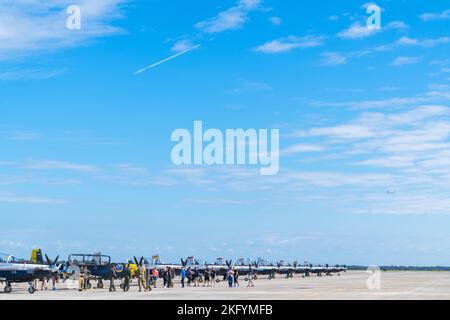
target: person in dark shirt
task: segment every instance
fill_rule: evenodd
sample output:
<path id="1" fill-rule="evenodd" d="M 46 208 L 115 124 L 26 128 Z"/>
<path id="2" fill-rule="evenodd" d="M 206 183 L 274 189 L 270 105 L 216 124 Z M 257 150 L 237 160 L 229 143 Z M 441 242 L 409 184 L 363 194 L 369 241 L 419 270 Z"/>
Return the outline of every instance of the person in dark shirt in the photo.
<path id="1" fill-rule="evenodd" d="M 169 269 L 170 268 L 166 267 L 163 274 L 163 288 L 169 287 L 168 286 L 168 280 L 169 276 L 168 273 Z"/>
<path id="2" fill-rule="evenodd" d="M 191 268 L 188 268 L 186 272 L 186 276 L 188 281 L 187 282 L 188 287 L 190 287 L 192 283 L 192 272 Z"/>
<path id="3" fill-rule="evenodd" d="M 125 268 L 124 273 L 124 284 L 123 288 L 124 292 L 128 292 L 130 288 L 131 272 L 130 268 Z"/>
<path id="4" fill-rule="evenodd" d="M 210 276 L 210 272 L 209 268 L 206 268 L 204 275 L 204 285 L 202 286 L 206 287 L 210 287 L 211 286 L 210 281 L 211 281 Z"/>
<path id="5" fill-rule="evenodd" d="M 110 280 L 110 286 L 109 290 L 110 292 L 114 292 L 116 291 L 115 284 L 114 282 L 117 276 L 115 268 L 115 266 L 113 266 L 111 267 Z"/>
<path id="6" fill-rule="evenodd" d="M 168 272 L 167 281 L 168 281 L 167 286 L 169 288 L 173 288 L 173 281 L 174 275 L 172 270 L 169 266 L 167 274 Z"/>
<path id="7" fill-rule="evenodd" d="M 213 268 L 211 271 L 211 285 L 214 286 L 215 286 L 216 282 L 217 273 L 216 272 Z"/>
<path id="8" fill-rule="evenodd" d="M 239 272 L 236 268 L 234 271 L 234 286 L 236 287 L 240 287 L 239 280 Z"/>

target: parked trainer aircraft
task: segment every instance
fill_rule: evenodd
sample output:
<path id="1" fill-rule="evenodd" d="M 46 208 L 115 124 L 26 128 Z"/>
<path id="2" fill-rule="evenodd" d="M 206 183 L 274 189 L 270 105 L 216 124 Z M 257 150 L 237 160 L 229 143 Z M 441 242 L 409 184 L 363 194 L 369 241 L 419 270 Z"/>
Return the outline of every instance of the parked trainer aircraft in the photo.
<path id="1" fill-rule="evenodd" d="M 11 255 L 5 254 L 0 254 L 0 283 L 5 283 L 4 292 L 7 293 L 12 293 L 12 283 L 29 283 L 28 293 L 33 294 L 36 290 L 33 284 L 34 280 L 36 280 L 44 278 L 51 273 L 59 272 L 60 267 L 57 265 L 58 257 L 52 262 L 46 257 L 48 265 L 42 264 L 35 264 L 22 259 L 18 259 Z"/>

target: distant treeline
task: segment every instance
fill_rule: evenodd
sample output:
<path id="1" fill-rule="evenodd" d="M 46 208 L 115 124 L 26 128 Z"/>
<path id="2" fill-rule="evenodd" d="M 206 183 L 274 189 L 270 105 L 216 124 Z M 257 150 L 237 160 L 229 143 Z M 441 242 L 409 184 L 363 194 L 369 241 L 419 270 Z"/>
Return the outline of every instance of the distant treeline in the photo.
<path id="1" fill-rule="evenodd" d="M 450 271 L 450 267 L 440 266 L 431 266 L 427 267 L 419 266 L 379 266 L 380 270 L 385 271 Z M 366 266 L 347 266 L 348 270 L 358 271 L 365 270 L 366 270 L 370 267 Z"/>

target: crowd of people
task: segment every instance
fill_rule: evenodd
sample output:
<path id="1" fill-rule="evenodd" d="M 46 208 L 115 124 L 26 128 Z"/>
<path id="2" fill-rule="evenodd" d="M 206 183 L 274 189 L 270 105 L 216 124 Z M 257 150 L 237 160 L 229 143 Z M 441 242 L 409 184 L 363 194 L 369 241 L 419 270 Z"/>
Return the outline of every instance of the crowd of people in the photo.
<path id="1" fill-rule="evenodd" d="M 44 276 L 43 276 L 39 279 L 34 280 L 33 286 L 34 288 L 38 288 L 38 283 L 40 283 L 40 290 L 43 291 L 47 291 L 50 280 L 52 283 L 52 290 L 56 290 L 56 286 L 59 282 L 59 276 L 57 272 L 52 272 L 54 273 L 48 273 Z"/>
<path id="2" fill-rule="evenodd" d="M 174 279 L 177 275 L 174 268 L 166 267 L 162 273 L 156 268 L 148 269 L 144 266 L 137 268 L 136 277 L 139 289 L 139 292 L 149 292 L 157 288 L 158 280 L 162 278 L 163 288 L 174 288 Z M 217 270 L 207 268 L 201 272 L 198 268 L 182 268 L 179 274 L 181 287 L 214 287 L 220 280 Z M 89 269 L 85 266 L 81 266 L 79 274 L 79 291 L 85 291 L 91 288 L 90 282 L 91 276 Z M 229 269 L 224 278 L 227 282 L 230 288 L 236 287 L 240 287 L 239 279 L 240 275 L 238 269 Z M 132 270 L 126 267 L 121 273 L 121 281 L 120 288 L 125 292 L 130 290 L 132 279 Z M 119 278 L 115 267 L 111 267 L 110 282 L 109 292 L 113 292 L 117 291 L 115 283 L 115 279 Z M 255 275 L 251 270 L 246 278 L 248 283 L 247 287 L 254 287 L 253 279 Z M 101 279 L 98 282 L 98 288 L 103 288 L 103 283 Z"/>
<path id="3" fill-rule="evenodd" d="M 176 271 L 176 270 L 170 267 L 166 267 L 161 274 L 158 268 L 148 269 L 144 266 L 138 267 L 135 273 L 132 272 L 132 268 L 128 267 L 121 270 L 119 278 L 118 272 L 114 266 L 112 266 L 110 276 L 104 279 L 97 279 L 97 289 L 104 289 L 103 280 L 110 280 L 109 292 L 116 292 L 116 279 L 121 279 L 120 289 L 127 293 L 130 289 L 133 277 L 137 280 L 139 291 L 149 292 L 157 288 L 158 280 L 162 278 L 162 288 L 174 288 L 174 280 L 179 274 L 181 287 L 214 287 L 219 282 L 221 277 L 225 280 L 230 288 L 235 288 L 240 287 L 240 272 L 236 269 L 229 269 L 225 274 L 219 273 L 214 269 L 207 268 L 201 271 L 197 268 L 186 267 Z M 78 281 L 79 285 L 78 290 L 82 292 L 92 288 L 91 281 L 95 279 L 86 265 L 81 265 L 79 268 Z M 59 282 L 59 274 L 56 272 L 47 275 L 40 279 L 36 280 L 34 287 L 38 289 L 38 280 L 42 291 L 48 290 L 48 284 L 52 281 L 52 290 L 56 290 L 56 286 Z M 253 280 L 255 276 L 254 272 L 250 270 L 246 275 L 247 287 L 254 287 Z"/>

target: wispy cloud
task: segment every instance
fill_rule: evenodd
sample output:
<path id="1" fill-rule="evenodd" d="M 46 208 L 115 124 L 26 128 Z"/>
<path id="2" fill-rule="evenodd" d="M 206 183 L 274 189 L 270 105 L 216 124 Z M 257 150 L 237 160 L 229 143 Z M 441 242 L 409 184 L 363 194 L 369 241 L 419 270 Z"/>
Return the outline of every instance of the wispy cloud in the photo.
<path id="1" fill-rule="evenodd" d="M 82 19 L 82 30 L 67 30 L 66 21 L 69 16 L 66 12 L 67 7 L 73 4 L 71 0 L 51 1 L 45 1 L 33 0 L 23 1 L 5 0 L 0 3 L 0 59 L 8 59 L 40 51 L 77 46 L 84 44 L 89 40 L 101 36 L 112 35 L 122 31 L 111 24 L 112 20 L 122 17 L 122 10 L 121 6 L 126 0 L 111 0 L 97 1 L 81 0 L 76 3 L 81 7 Z"/>
<path id="2" fill-rule="evenodd" d="M 174 43 L 174 44 L 171 50 L 172 51 L 176 53 L 187 51 L 194 49 L 197 45 L 192 42 L 191 40 L 187 39 L 183 39 Z"/>
<path id="3" fill-rule="evenodd" d="M 322 56 L 321 63 L 322 65 L 329 66 L 342 65 L 347 63 L 348 58 L 345 54 L 338 52 L 326 52 L 321 55 L 321 58 Z"/>
<path id="4" fill-rule="evenodd" d="M 424 21 L 444 20 L 446 20 L 450 19 L 450 9 L 446 10 L 442 11 L 444 12 L 436 13 L 425 13 L 420 16 L 420 18 Z"/>
<path id="5" fill-rule="evenodd" d="M 289 37 L 283 38 L 267 42 L 253 49 L 257 52 L 269 54 L 273 54 L 287 52 L 291 51 L 295 49 L 304 48 L 308 48 L 321 46 L 324 42 L 324 36 L 305 36 L 303 37 L 291 36 Z"/>
<path id="6" fill-rule="evenodd" d="M 393 21 L 388 24 L 380 30 L 376 29 L 369 29 L 366 25 L 356 22 L 349 27 L 349 28 L 342 31 L 338 33 L 338 37 L 345 39 L 359 39 L 369 37 L 374 35 L 380 32 L 390 30 L 403 30 L 408 28 L 408 25 L 401 21 Z"/>
<path id="7" fill-rule="evenodd" d="M 423 39 L 412 38 L 405 36 L 397 40 L 396 42 L 389 44 L 379 46 L 373 49 L 373 51 L 386 51 L 395 49 L 401 47 L 416 46 L 420 47 L 431 48 L 435 47 L 439 45 L 450 44 L 450 37 L 446 37 Z"/>
<path id="8" fill-rule="evenodd" d="M 299 144 L 294 145 L 281 150 L 280 154 L 284 156 L 285 156 L 302 153 L 317 152 L 323 151 L 325 149 L 321 146 L 317 145 Z"/>
<path id="9" fill-rule="evenodd" d="M 400 66 L 416 64 L 423 58 L 419 57 L 407 57 L 403 56 L 405 57 L 397 57 L 391 64 L 391 66 L 399 67 Z"/>
<path id="10" fill-rule="evenodd" d="M 357 39 L 371 36 L 377 33 L 379 31 L 375 29 L 370 29 L 365 25 L 360 24 L 362 23 L 357 22 L 353 24 L 348 28 L 338 33 L 338 37 L 345 39 Z"/>
<path id="11" fill-rule="evenodd" d="M 218 15 L 210 19 L 197 23 L 195 27 L 206 33 L 212 34 L 213 33 L 218 33 L 231 30 L 235 30 L 241 28 L 248 20 L 248 16 L 251 11 L 258 9 L 262 1 L 258 0 L 241 0 L 234 6 L 225 11 L 220 12 Z"/>
<path id="12" fill-rule="evenodd" d="M 45 197 L 31 196 L 20 196 L 13 193 L 1 192 L 0 193 L 0 203 L 4 203 L 27 204 L 34 204 L 32 205 L 41 204 L 63 204 L 67 203 L 66 201 L 62 200 L 49 198 Z"/>
<path id="13" fill-rule="evenodd" d="M 282 24 L 283 20 L 279 17 L 273 16 L 274 17 L 270 17 L 269 20 L 272 24 L 276 26 L 280 26 Z"/>
<path id="14" fill-rule="evenodd" d="M 0 81 L 30 81 L 50 79 L 58 76 L 64 73 L 64 70 L 56 70 L 34 69 L 14 69 L 0 72 Z"/>
<path id="15" fill-rule="evenodd" d="M 236 93 L 246 93 L 253 92 L 251 93 L 258 92 L 268 92 L 273 91 L 273 87 L 266 83 L 262 82 L 243 80 L 238 81 L 240 82 L 239 87 L 236 88 L 231 90 L 231 92 Z"/>
<path id="16" fill-rule="evenodd" d="M 82 172 L 91 173 L 99 171 L 99 168 L 91 165 L 80 164 L 71 162 L 59 161 L 47 160 L 42 161 L 31 161 L 25 165 L 26 168 L 34 170 L 62 170 Z"/>
<path id="17" fill-rule="evenodd" d="M 440 101 L 446 101 L 450 99 L 450 95 L 447 89 L 445 87 L 441 89 L 439 88 L 432 89 L 426 93 L 411 97 L 395 97 L 383 99 L 379 99 L 358 101 L 330 102 L 326 102 L 320 101 L 312 102 L 311 105 L 319 107 L 345 107 L 356 110 L 361 109 L 368 109 L 391 108 L 396 108 L 417 105 L 415 104 L 434 103 Z"/>

